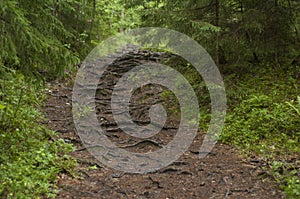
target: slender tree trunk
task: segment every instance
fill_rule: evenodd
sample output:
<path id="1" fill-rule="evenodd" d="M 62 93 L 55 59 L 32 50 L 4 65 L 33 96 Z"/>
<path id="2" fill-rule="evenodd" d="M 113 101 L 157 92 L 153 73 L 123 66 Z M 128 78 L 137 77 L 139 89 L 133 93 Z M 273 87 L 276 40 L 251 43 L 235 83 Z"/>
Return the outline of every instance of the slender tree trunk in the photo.
<path id="1" fill-rule="evenodd" d="M 88 38 L 89 37 L 90 40 L 93 29 L 95 19 L 96 7 L 96 0 L 93 1 L 93 6 L 92 17 L 90 27 L 89 34 Z"/>
<path id="2" fill-rule="evenodd" d="M 217 66 L 221 65 L 220 64 L 220 54 L 219 50 L 220 52 L 219 45 L 219 34 L 217 31 L 216 38 L 216 45 L 215 60 Z M 217 26 L 218 27 L 220 23 L 219 24 L 220 18 L 220 4 L 219 0 L 216 0 L 215 5 L 215 10 L 216 8 L 215 15 L 215 26 Z"/>
<path id="3" fill-rule="evenodd" d="M 124 20 L 125 16 L 125 12 L 124 9 L 122 9 L 121 14 L 121 20 Z M 122 33 L 126 30 L 125 29 L 122 25 L 120 28 L 120 32 Z"/>
<path id="4" fill-rule="evenodd" d="M 291 2 L 291 0 L 288 0 L 289 9 L 290 11 L 289 13 L 290 21 L 294 29 L 296 40 L 296 41 L 300 46 L 300 38 L 298 29 L 296 25 L 297 23 L 296 24 L 296 19 L 294 18 L 294 14 L 292 10 L 293 10 Z"/>

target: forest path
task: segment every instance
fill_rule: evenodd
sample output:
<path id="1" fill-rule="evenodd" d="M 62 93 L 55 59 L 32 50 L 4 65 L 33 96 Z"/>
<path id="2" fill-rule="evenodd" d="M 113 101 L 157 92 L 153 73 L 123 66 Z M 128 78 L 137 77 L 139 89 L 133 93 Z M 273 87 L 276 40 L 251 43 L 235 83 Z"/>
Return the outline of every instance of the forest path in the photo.
<path id="1" fill-rule="evenodd" d="M 66 82 L 53 81 L 48 83 L 48 96 L 44 111 L 48 120 L 47 126 L 58 133 L 59 137 L 72 144 L 77 148 L 71 155 L 78 160 L 78 168 L 80 177 L 74 178 L 67 174 L 61 174 L 58 182 L 59 192 L 56 198 L 98 198 L 117 199 L 122 198 L 135 199 L 194 199 L 211 199 L 232 198 L 245 199 L 249 198 L 270 199 L 285 198 L 271 179 L 265 178 L 266 174 L 263 170 L 265 163 L 257 157 L 243 158 L 231 146 L 218 143 L 210 153 L 204 158 L 200 160 L 198 152 L 204 133 L 199 131 L 195 140 L 186 152 L 177 160 L 170 165 L 153 173 L 145 174 L 134 174 L 117 171 L 99 163 L 85 148 L 76 132 L 72 116 L 72 83 Z M 166 127 L 158 134 L 144 141 L 129 136 L 118 129 L 112 117 L 108 98 L 111 94 L 113 84 L 108 83 L 116 80 L 124 72 L 124 68 L 130 69 L 133 63 L 138 63 L 138 55 L 134 55 L 130 59 L 126 58 L 111 66 L 109 72 L 99 81 L 99 85 L 106 85 L 106 87 L 99 87 L 96 93 L 97 114 L 100 124 L 105 130 L 106 136 L 117 145 L 127 150 L 142 153 L 155 150 L 168 143 L 174 137 L 178 123 L 175 116 L 167 120 Z M 162 90 L 148 86 L 139 90 L 131 102 L 135 105 L 142 101 L 143 106 L 132 110 L 132 117 L 138 123 L 150 123 L 147 114 L 150 106 L 162 100 L 156 97 Z M 156 61 L 158 54 L 146 55 L 148 60 Z"/>

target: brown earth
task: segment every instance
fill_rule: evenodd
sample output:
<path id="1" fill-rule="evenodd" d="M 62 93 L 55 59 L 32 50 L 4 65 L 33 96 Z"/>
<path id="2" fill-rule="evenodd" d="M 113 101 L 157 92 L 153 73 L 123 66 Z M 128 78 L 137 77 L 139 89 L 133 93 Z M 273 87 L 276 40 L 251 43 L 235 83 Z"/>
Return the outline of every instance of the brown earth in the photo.
<path id="1" fill-rule="evenodd" d="M 87 150 L 77 134 L 73 123 L 72 112 L 72 83 L 54 81 L 48 83 L 47 100 L 44 111 L 48 120 L 48 127 L 57 132 L 59 136 L 67 142 L 73 144 L 77 149 L 69 155 L 77 159 L 79 176 L 73 177 L 65 173 L 60 174 L 58 185 L 59 189 L 57 198 L 103 198 L 116 199 L 120 198 L 137 199 L 168 199 L 195 198 L 199 199 L 246 198 L 275 199 L 284 198 L 283 194 L 264 170 L 266 163 L 258 157 L 254 156 L 246 158 L 242 156 L 231 146 L 219 143 L 213 149 L 205 158 L 200 159 L 198 151 L 205 133 L 199 131 L 195 140 L 186 152 L 177 160 L 170 165 L 155 172 L 144 174 L 138 174 L 126 173 L 112 169 L 98 162 Z M 134 66 L 133 62 L 138 63 L 140 59 L 135 56 L 121 60 L 111 66 L 106 74 L 100 79 L 96 95 L 97 113 L 99 122 L 107 137 L 117 145 L 127 150 L 141 153 L 156 150 L 167 144 L 174 136 L 178 127 L 177 114 L 171 114 L 161 132 L 154 136 L 145 140 L 132 137 L 127 135 L 118 129 L 112 117 L 108 99 L 111 94 L 114 85 L 118 77 Z M 164 100 L 158 97 L 163 89 L 152 85 L 138 90 L 131 100 L 131 112 L 134 122 L 143 124 L 149 123 L 148 112 L 151 105 Z M 158 54 L 146 55 L 148 61 L 156 61 Z M 166 107 L 175 103 L 163 102 Z M 141 54 L 146 52 L 137 52 Z"/>

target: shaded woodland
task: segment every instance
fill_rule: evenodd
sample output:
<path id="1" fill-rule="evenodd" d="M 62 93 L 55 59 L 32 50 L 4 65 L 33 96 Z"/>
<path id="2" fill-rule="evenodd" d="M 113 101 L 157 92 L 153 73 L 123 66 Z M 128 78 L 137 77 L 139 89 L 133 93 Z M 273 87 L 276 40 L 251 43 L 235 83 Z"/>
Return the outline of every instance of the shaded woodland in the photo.
<path id="1" fill-rule="evenodd" d="M 240 151 L 243 156 L 258 156 L 265 164 L 265 174 L 262 178 L 271 178 L 285 194 L 287 198 L 300 198 L 300 190 L 300 40 L 300 0 L 185 0 L 70 0 L 66 1 L 54 0 L 29 1 L 25 0 L 0 0 L 0 7 L 0 198 L 37 198 L 42 196 L 56 197 L 58 176 L 63 173 L 76 176 L 76 160 L 67 154 L 75 150 L 73 145 L 60 138 L 57 133 L 43 125 L 46 119 L 41 111 L 47 97 L 47 82 L 56 81 L 72 82 L 78 68 L 83 60 L 95 46 L 111 36 L 124 31 L 140 27 L 163 27 L 181 32 L 192 38 L 205 48 L 214 60 L 224 79 L 228 103 L 226 122 L 219 142 L 232 146 Z M 187 78 L 195 91 L 203 94 L 198 99 L 201 106 L 200 129 L 207 129 L 210 117 L 210 101 L 206 86 L 190 64 L 177 58 L 168 60 L 170 64 Z M 172 94 L 164 93 L 163 97 L 169 99 Z"/>

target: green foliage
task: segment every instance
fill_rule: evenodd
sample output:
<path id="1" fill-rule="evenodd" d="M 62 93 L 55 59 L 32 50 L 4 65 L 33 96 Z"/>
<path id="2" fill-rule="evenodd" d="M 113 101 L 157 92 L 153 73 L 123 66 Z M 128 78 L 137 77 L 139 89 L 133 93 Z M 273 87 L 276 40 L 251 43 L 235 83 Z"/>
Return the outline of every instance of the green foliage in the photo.
<path id="1" fill-rule="evenodd" d="M 287 177 L 285 177 L 286 183 L 287 185 L 283 188 L 286 194 L 287 194 L 287 198 L 292 199 L 296 199 L 300 197 L 300 182 L 299 177 L 295 176 L 290 176 L 290 175 Z M 292 172 L 290 173 L 294 173 L 296 172 Z"/>
<path id="2" fill-rule="evenodd" d="M 230 141 L 234 137 L 234 143 L 241 146 L 254 148 L 256 146 L 263 152 L 269 148 L 272 151 L 281 150 L 285 154 L 289 148 L 293 152 L 300 149 L 297 145 L 299 141 L 300 123 L 298 111 L 299 105 L 299 98 L 297 95 L 298 86 L 296 76 L 293 75 L 294 68 L 277 69 L 275 70 L 268 67 L 253 67 L 244 74 L 238 74 L 226 77 L 227 96 L 229 99 L 229 112 L 227 117 L 227 121 L 222 138 L 226 141 Z M 286 150 L 283 150 L 286 146 Z"/>
<path id="3" fill-rule="evenodd" d="M 233 144 L 240 148 L 246 153 L 257 153 L 273 165 L 274 161 L 282 166 L 271 167 L 268 171 L 273 178 L 279 183 L 286 194 L 288 198 L 299 198 L 299 166 L 295 165 L 290 165 L 289 161 L 300 153 L 300 118 L 299 114 L 300 106 L 299 88 L 298 68 L 289 66 L 283 67 L 272 67 L 272 65 L 267 64 L 263 66 L 259 65 L 245 64 L 247 65 L 234 65 L 226 69 L 228 73 L 225 78 L 226 91 L 228 99 L 228 108 L 225 127 L 221 136 L 221 141 Z M 210 100 L 206 85 L 198 75 L 194 68 L 178 57 L 170 60 L 164 64 L 173 66 L 190 82 L 197 95 L 200 109 L 200 128 L 206 130 L 209 124 L 210 118 Z M 172 95 L 165 91 L 162 96 L 167 99 Z M 177 106 L 172 107 L 174 112 L 179 109 Z"/>
<path id="4" fill-rule="evenodd" d="M 294 168 L 290 166 L 289 159 L 300 153 L 300 120 L 299 109 L 300 97 L 298 95 L 299 86 L 297 82 L 297 75 L 294 75 L 297 69 L 293 68 L 278 68 L 275 70 L 268 66 L 263 68 L 259 67 L 245 68 L 246 74 L 241 74 L 231 75 L 226 78 L 227 93 L 229 104 L 229 109 L 227 113 L 226 123 L 221 136 L 222 141 L 233 144 L 239 147 L 247 153 L 256 152 L 269 161 L 272 165 L 270 171 L 271 176 L 273 176 L 276 181 L 281 184 L 288 198 L 298 198 L 300 190 L 299 183 L 299 168 L 295 166 Z"/>
<path id="5" fill-rule="evenodd" d="M 111 35 L 128 28 L 134 27 L 138 24 L 139 18 L 134 9 L 125 9 L 122 0 L 106 1 L 85 0 L 87 1 L 74 0 L 62 1 L 45 0 L 28 2 L 24 0 L 4 0 L 0 2 L 0 60 L 4 65 L 15 69 L 19 69 L 25 73 L 30 73 L 45 72 L 49 75 L 56 76 L 63 75 L 64 69 L 72 67 L 80 62 L 80 59 L 84 59 L 96 43 L 105 39 Z"/>
<path id="6" fill-rule="evenodd" d="M 140 15 L 138 14 L 141 10 L 141 7 L 131 8 L 126 8 L 126 4 L 124 4 L 124 0 L 103 0 L 101 1 L 97 1 L 96 8 L 96 12 L 100 14 L 96 15 L 95 21 L 98 25 L 97 29 L 97 41 L 102 41 L 108 37 L 116 34 L 119 32 L 125 31 L 127 29 L 133 28 L 137 27 L 140 23 Z"/>
<path id="7" fill-rule="evenodd" d="M 227 118 L 227 125 L 225 126 L 222 138 L 229 141 L 234 137 L 233 143 L 237 145 L 242 145 L 247 148 L 251 148 L 257 150 L 265 155 L 270 152 L 275 153 L 285 153 L 283 154 L 300 152 L 299 144 L 300 131 L 299 127 L 300 123 L 299 115 L 284 102 L 280 103 L 276 103 L 273 99 L 265 95 L 261 94 L 262 95 L 254 95 L 242 101 Z"/>
<path id="8" fill-rule="evenodd" d="M 289 62 L 299 54 L 300 40 L 299 32 L 300 6 L 299 1 L 293 0 L 284 1 L 278 0 L 265 0 L 267 1 L 253 0 L 238 1 L 236 0 L 226 0 L 222 1 L 216 0 L 203 0 L 199 1 L 193 0 L 186 1 L 174 0 L 148 1 L 126 0 L 128 7 L 135 8 L 140 13 L 142 21 L 142 26 L 160 26 L 176 30 L 190 36 L 199 42 L 216 60 L 217 56 L 221 63 L 228 63 L 232 64 L 236 63 L 255 62 L 273 61 L 281 64 Z"/>
<path id="9" fill-rule="evenodd" d="M 141 26 L 152 27 L 163 27 L 175 30 L 186 34 L 200 42 L 209 52 L 213 52 L 215 48 L 215 43 L 210 41 L 215 39 L 217 33 L 221 33 L 221 28 L 215 25 L 214 10 L 214 6 L 213 2 L 207 0 L 199 1 L 176 1 L 171 0 L 155 1 L 146 1 L 126 0 L 127 6 L 134 9 L 138 12 L 141 17 Z"/>
<path id="10" fill-rule="evenodd" d="M 281 188 L 285 191 L 287 198 L 292 199 L 296 199 L 300 197 L 300 185 L 299 172 L 299 168 L 297 172 L 297 170 L 293 164 L 287 164 L 283 162 L 279 161 L 272 161 L 270 165 L 271 170 L 270 168 L 269 174 L 274 177 L 275 180 L 280 184 L 281 184 Z"/>
<path id="11" fill-rule="evenodd" d="M 18 73 L 6 72 L 1 66 L 0 91 L 0 171 L 0 196 L 10 198 L 34 198 L 45 194 L 49 196 L 54 196 L 55 192 L 54 185 L 56 181 L 58 173 L 62 171 L 67 171 L 71 172 L 74 167 L 74 161 L 65 155 L 73 149 L 70 145 L 66 144 L 61 140 L 51 141 L 54 134 L 50 131 L 40 124 L 42 116 L 38 109 L 39 105 L 44 96 L 40 94 L 42 90 L 42 85 L 37 82 L 26 82 L 24 75 Z"/>
<path id="12" fill-rule="evenodd" d="M 79 61 L 76 53 L 68 49 L 69 41 L 74 39 L 74 35 L 70 31 L 66 29 L 62 23 L 57 17 L 54 9 L 57 4 L 52 1 L 41 1 L 28 3 L 27 1 L 17 0 L 4 0 L 0 2 L 0 27 L 0 39 L 1 43 L 0 48 L 0 61 L 6 66 L 12 67 L 16 69 L 20 69 L 26 73 L 35 73 L 39 70 L 47 70 L 55 74 L 62 74 L 64 68 Z M 71 2 L 68 7 L 65 7 L 65 13 L 74 8 Z"/>
<path id="13" fill-rule="evenodd" d="M 236 55 L 241 49 L 243 53 L 238 53 L 238 57 L 243 61 L 248 60 L 260 62 L 267 61 L 273 61 L 279 63 L 285 63 L 291 59 L 299 47 L 299 43 L 294 42 L 296 37 L 293 19 L 294 21 L 297 17 L 294 12 L 297 12 L 295 8 L 299 8 L 299 4 L 295 1 L 278 1 L 268 0 L 263 2 L 256 0 L 255 1 L 249 0 L 237 2 L 238 7 L 234 7 L 229 4 L 226 10 L 229 16 L 235 15 L 235 20 L 230 20 L 226 26 L 228 26 L 232 29 L 226 32 L 223 41 L 227 42 L 228 41 L 238 45 L 229 45 L 230 43 L 225 44 L 224 47 L 225 51 L 234 49 Z"/>
<path id="14" fill-rule="evenodd" d="M 15 198 L 35 198 L 41 195 L 55 196 L 55 184 L 58 173 L 62 171 L 72 172 L 75 162 L 66 155 L 73 148 L 61 140 L 53 141 L 54 134 L 39 124 L 42 116 L 38 108 L 42 102 L 43 96 L 41 95 L 43 86 L 41 82 L 37 81 L 32 74 L 42 74 L 48 77 L 57 77 L 64 74 L 65 69 L 70 69 L 88 54 L 93 46 L 98 42 L 105 39 L 109 36 L 137 25 L 139 21 L 139 17 L 133 9 L 126 9 L 121 0 L 105 1 L 88 0 L 84 1 L 75 0 L 61 1 L 46 0 L 36 1 L 12 0 L 1 0 L 0 5 L 0 136 L 0 197 Z"/>
<path id="15" fill-rule="evenodd" d="M 43 194 L 53 195 L 55 193 L 53 184 L 59 172 L 73 167 L 75 163 L 63 154 L 72 149 L 61 140 L 52 141 L 53 134 L 37 123 L 41 118 L 41 114 L 37 109 L 43 97 L 39 94 L 43 86 L 36 80 L 29 81 L 28 74 L 42 73 L 48 76 L 56 77 L 64 74 L 64 70 L 74 66 L 88 54 L 93 46 L 114 34 L 139 26 L 160 26 L 176 30 L 186 34 L 198 41 L 220 63 L 228 63 L 220 66 L 225 75 L 229 105 L 227 121 L 222 138 L 226 142 L 232 142 L 245 150 L 251 149 L 274 160 L 271 170 L 273 178 L 284 182 L 284 188 L 289 198 L 299 198 L 299 169 L 290 169 L 285 162 L 276 159 L 276 155 L 293 155 L 299 153 L 300 100 L 298 96 L 300 74 L 299 67 L 291 68 L 290 64 L 294 59 L 295 65 L 299 64 L 296 58 L 299 54 L 300 40 L 300 3 L 296 0 L 245 0 L 241 1 L 235 0 L 191 0 L 187 1 L 173 0 L 148 1 L 144 0 L 83 0 L 54 1 L 50 0 L 31 1 L 19 0 L 0 0 L 0 146 L 0 197 L 17 198 L 31 198 Z M 200 126 L 205 129 L 210 118 L 210 100 L 206 85 L 189 64 L 177 59 L 170 63 L 189 80 L 198 97 L 201 116 Z M 171 113 L 178 117 L 178 103 L 170 103 L 169 108 L 175 110 Z M 170 93 L 166 92 L 161 95 L 168 100 L 172 101 Z M 272 63 L 271 65 L 261 63 Z"/>
<path id="16" fill-rule="evenodd" d="M 298 95 L 297 100 L 298 103 L 294 105 L 290 102 L 287 102 L 288 105 L 295 110 L 298 115 L 300 116 L 300 95 L 299 97 Z"/>

